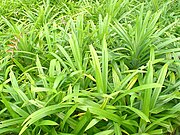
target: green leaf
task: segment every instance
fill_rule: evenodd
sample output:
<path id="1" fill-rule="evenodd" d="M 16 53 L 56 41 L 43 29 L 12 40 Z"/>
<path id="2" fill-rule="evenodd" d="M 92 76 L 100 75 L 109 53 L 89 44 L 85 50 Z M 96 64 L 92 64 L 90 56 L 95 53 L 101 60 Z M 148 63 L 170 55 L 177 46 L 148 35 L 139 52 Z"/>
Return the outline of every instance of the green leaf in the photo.
<path id="1" fill-rule="evenodd" d="M 12 108 L 12 107 L 8 101 L 6 99 L 2 93 L 1 92 L 1 97 L 4 104 L 9 112 L 13 118 L 17 118 L 18 116 L 14 111 Z"/>
<path id="2" fill-rule="evenodd" d="M 152 101 L 151 104 L 151 109 L 155 107 L 157 101 L 162 88 L 163 87 L 158 87 L 154 89 L 151 100 Z M 166 75 L 168 68 L 168 64 L 165 64 L 162 68 L 159 75 L 157 82 L 159 84 L 163 85 Z"/>
<path id="3" fill-rule="evenodd" d="M 69 66 L 71 66 L 72 69 L 75 71 L 76 71 L 76 69 L 74 64 L 68 53 L 67 52 L 61 45 L 57 45 L 58 48 L 59 48 L 59 50 L 62 52 L 63 55 L 65 56 L 66 59 L 67 59 L 68 63 Z M 54 55 L 53 53 L 52 54 Z M 56 56 L 56 57 L 58 57 Z M 60 59 L 59 59 L 60 60 Z M 61 61 L 60 61 L 61 62 Z M 66 65 L 66 64 L 65 65 Z"/>
<path id="4" fill-rule="evenodd" d="M 127 95 L 134 92 L 141 92 L 139 91 L 151 88 L 157 88 L 162 87 L 162 85 L 155 83 L 150 83 L 152 84 L 147 84 L 135 87 L 135 88 L 129 90 L 125 90 L 124 93 L 123 93 L 114 99 L 112 103 L 114 104 L 114 103 Z"/>
<path id="5" fill-rule="evenodd" d="M 25 93 L 20 89 L 16 78 L 12 70 L 11 69 L 9 76 L 10 74 L 10 78 L 12 85 L 13 88 L 18 95 L 18 96 L 21 100 L 25 102 L 29 100 Z"/>
<path id="6" fill-rule="evenodd" d="M 101 71 L 100 65 L 97 54 L 93 46 L 92 45 L 88 46 L 90 47 L 90 50 L 92 58 L 93 64 L 95 71 L 96 77 L 95 75 L 97 87 L 98 92 L 103 93 L 105 92 L 103 88 L 103 83 Z"/>
<path id="7" fill-rule="evenodd" d="M 82 115 L 82 117 L 78 123 L 74 131 L 73 132 L 73 133 L 78 134 L 83 134 L 85 130 L 91 119 L 91 114 L 88 109 L 83 117 Z"/>
<path id="8" fill-rule="evenodd" d="M 0 129 L 0 134 L 14 132 L 12 133 L 17 133 L 18 134 L 19 133 L 19 129 L 10 127 L 11 128 L 4 128 Z"/>
<path id="9" fill-rule="evenodd" d="M 175 114 L 173 113 L 180 112 L 180 103 L 177 104 L 170 109 L 170 113 Z"/>
<path id="10" fill-rule="evenodd" d="M 107 91 L 108 76 L 108 53 L 106 40 L 104 35 L 104 37 L 102 43 L 102 47 L 103 45 L 102 50 L 102 71 L 103 85 L 103 92 L 106 93 Z"/>
<path id="11" fill-rule="evenodd" d="M 114 131 L 115 130 L 104 130 L 106 131 L 102 131 L 95 134 L 96 135 L 113 135 Z"/>
<path id="12" fill-rule="evenodd" d="M 119 124 L 114 122 L 114 131 L 115 135 L 122 135 L 121 129 Z"/>
<path id="13" fill-rule="evenodd" d="M 29 126 L 33 124 L 37 121 L 45 117 L 46 116 L 51 115 L 49 114 L 54 114 L 60 111 L 58 110 L 65 107 L 70 107 L 70 105 L 68 104 L 56 104 L 58 105 L 53 105 L 46 107 L 43 108 L 36 111 L 27 117 L 24 121 L 22 125 L 23 125 L 23 126 L 19 134 L 19 135 L 23 134 L 23 133 Z"/>
<path id="14" fill-rule="evenodd" d="M 141 111 L 133 107 L 127 106 L 121 106 L 121 107 L 130 109 L 130 110 L 134 112 L 141 118 L 147 122 L 150 122 L 149 118 Z"/>
<path id="15" fill-rule="evenodd" d="M 97 124 L 100 120 L 98 119 L 92 119 L 88 125 L 87 126 L 85 130 L 86 132 L 88 130 Z"/>
<path id="16" fill-rule="evenodd" d="M 69 41 L 71 47 L 71 51 L 72 50 L 75 61 L 75 62 L 77 65 L 78 70 L 82 70 L 82 59 L 81 48 L 77 40 L 77 38 L 74 32 L 72 30 L 72 35 L 69 35 L 70 38 Z"/>
<path id="17" fill-rule="evenodd" d="M 10 126 L 12 128 L 11 126 L 15 126 L 19 125 L 23 122 L 25 118 L 23 117 L 18 117 L 20 118 L 15 118 L 7 120 L 1 121 L 0 124 L 0 133 L 7 132 L 3 130 L 6 130 L 7 127 L 9 130 Z"/>
<path id="18" fill-rule="evenodd" d="M 112 113 L 107 110 L 104 110 L 97 107 L 89 106 L 79 106 L 81 107 L 77 107 L 85 111 L 86 111 L 88 108 L 90 112 L 99 116 L 103 118 L 103 117 L 118 123 L 121 124 L 119 123 L 123 123 L 124 119 L 115 114 Z"/>
<path id="19" fill-rule="evenodd" d="M 59 124 L 51 120 L 43 120 L 39 122 L 38 125 L 38 126 L 49 125 L 53 126 L 58 125 L 59 125 Z"/>
<path id="20" fill-rule="evenodd" d="M 76 109 L 78 105 L 79 104 L 75 104 L 75 105 L 71 107 L 65 115 L 63 119 L 63 121 L 61 125 L 61 129 L 63 129 L 66 122 L 71 115 L 73 112 L 74 114 L 74 112 Z"/>
<path id="21" fill-rule="evenodd" d="M 43 72 L 43 67 L 42 66 L 38 55 L 36 55 L 36 63 L 38 70 L 40 76 L 43 76 L 41 77 L 43 82 L 44 87 L 46 87 L 47 89 L 48 85 L 47 80 L 46 81 L 44 70 Z"/>

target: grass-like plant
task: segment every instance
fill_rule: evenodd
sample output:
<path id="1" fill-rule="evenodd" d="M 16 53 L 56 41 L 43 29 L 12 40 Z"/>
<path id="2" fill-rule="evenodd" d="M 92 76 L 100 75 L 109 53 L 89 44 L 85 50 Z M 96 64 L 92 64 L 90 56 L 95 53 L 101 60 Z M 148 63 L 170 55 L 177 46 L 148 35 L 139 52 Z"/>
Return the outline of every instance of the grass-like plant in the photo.
<path id="1" fill-rule="evenodd" d="M 37 0 L 6 0 L 0 2 L 0 113 L 0 134 L 39 135 L 150 135 L 167 135 L 180 134 L 180 93 L 179 89 L 180 85 L 180 65 L 179 24 L 178 20 L 179 14 L 178 1 L 164 1 L 152 0 L 148 1 L 126 0 L 81 0 L 77 1 L 73 0 L 64 0 L 60 1 L 56 0 Z M 167 7 L 172 6 L 173 10 Z"/>

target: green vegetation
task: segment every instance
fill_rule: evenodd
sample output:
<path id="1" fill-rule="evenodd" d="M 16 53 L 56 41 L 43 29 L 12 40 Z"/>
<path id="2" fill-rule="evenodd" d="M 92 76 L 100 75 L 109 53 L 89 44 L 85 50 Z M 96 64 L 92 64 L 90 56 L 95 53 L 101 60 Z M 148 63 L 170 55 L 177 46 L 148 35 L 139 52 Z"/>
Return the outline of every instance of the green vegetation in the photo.
<path id="1" fill-rule="evenodd" d="M 0 134 L 27 135 L 175 135 L 180 135 L 180 27 L 180 1 L 176 0 L 0 0 L 0 112 Z"/>

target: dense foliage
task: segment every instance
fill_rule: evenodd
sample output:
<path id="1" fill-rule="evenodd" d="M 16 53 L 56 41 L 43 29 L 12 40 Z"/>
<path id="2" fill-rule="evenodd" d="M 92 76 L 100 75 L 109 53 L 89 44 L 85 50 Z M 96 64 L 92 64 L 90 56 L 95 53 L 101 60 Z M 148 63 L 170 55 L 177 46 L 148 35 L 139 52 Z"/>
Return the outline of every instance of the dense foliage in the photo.
<path id="1" fill-rule="evenodd" d="M 39 135 L 155 135 L 180 134 L 180 28 L 179 22 L 180 14 L 180 1 L 176 0 L 43 0 L 0 0 L 0 112 L 0 134 Z"/>

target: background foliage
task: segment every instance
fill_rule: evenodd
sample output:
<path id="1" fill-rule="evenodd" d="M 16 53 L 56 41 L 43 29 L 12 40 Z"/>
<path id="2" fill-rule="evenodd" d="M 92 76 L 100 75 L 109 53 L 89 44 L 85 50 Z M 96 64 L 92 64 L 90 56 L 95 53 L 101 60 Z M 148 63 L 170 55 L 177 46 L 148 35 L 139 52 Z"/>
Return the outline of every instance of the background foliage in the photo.
<path id="1" fill-rule="evenodd" d="M 0 111 L 0 134 L 39 135 L 49 134 L 50 135 L 114 135 L 141 135 L 180 134 L 180 42 L 180 27 L 179 23 L 180 11 L 180 1 L 172 0 L 78 0 L 0 0 Z"/>

